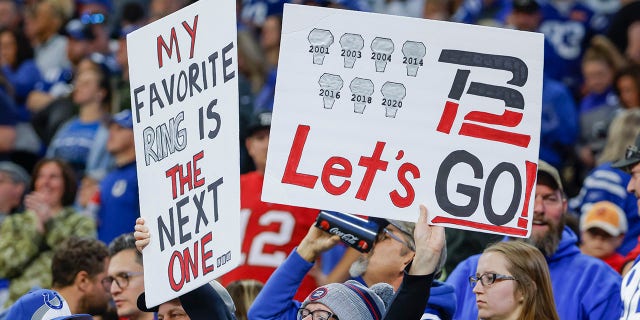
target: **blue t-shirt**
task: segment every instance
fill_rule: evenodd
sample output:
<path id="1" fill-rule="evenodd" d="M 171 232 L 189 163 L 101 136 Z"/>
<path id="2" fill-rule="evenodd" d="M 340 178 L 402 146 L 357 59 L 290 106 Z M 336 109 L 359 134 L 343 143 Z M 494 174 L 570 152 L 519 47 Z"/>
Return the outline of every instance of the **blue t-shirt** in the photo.
<path id="1" fill-rule="evenodd" d="M 101 122 L 97 121 L 86 123 L 81 122 L 78 117 L 74 117 L 62 126 L 55 134 L 47 151 L 47 157 L 51 158 L 53 157 L 65 160 L 75 171 L 79 180 L 84 174 L 87 161 L 90 150 L 94 144 L 95 137 Z"/>
<path id="2" fill-rule="evenodd" d="M 100 183 L 100 208 L 98 212 L 98 239 L 106 243 L 110 243 L 113 239 L 122 234 L 132 232 L 135 224 L 136 220 L 140 215 L 137 172 L 136 163 L 134 162 L 116 169 L 107 175 Z"/>

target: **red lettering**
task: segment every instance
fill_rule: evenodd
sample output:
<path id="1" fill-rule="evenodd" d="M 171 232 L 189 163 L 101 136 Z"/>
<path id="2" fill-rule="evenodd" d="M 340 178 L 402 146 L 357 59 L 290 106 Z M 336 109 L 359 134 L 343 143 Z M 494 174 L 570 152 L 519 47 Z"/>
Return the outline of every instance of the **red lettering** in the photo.
<path id="1" fill-rule="evenodd" d="M 197 14 L 194 18 L 193 27 L 190 27 L 186 21 L 183 21 L 182 24 L 185 29 L 190 36 L 191 38 L 190 54 L 189 58 L 193 58 L 194 53 L 194 49 L 196 37 L 197 24 L 198 20 L 198 16 Z"/>
<path id="2" fill-rule="evenodd" d="M 204 151 L 201 151 L 193 156 L 193 161 L 188 161 L 185 165 L 177 164 L 166 171 L 166 177 L 171 178 L 172 186 L 172 193 L 173 199 L 177 199 L 177 185 L 180 184 L 180 195 L 185 194 L 185 185 L 188 191 L 192 190 L 193 188 L 202 187 L 205 183 L 205 177 L 200 178 L 201 170 L 196 163 L 204 157 Z M 182 174 L 186 171 L 186 175 Z"/>
<path id="3" fill-rule="evenodd" d="M 199 272 L 198 271 L 198 245 L 197 240 L 194 244 L 194 259 L 191 259 L 190 248 L 188 247 L 183 250 L 183 259 L 184 265 L 182 269 L 186 274 L 185 278 L 187 283 L 191 281 L 191 276 L 192 274 L 194 279 L 198 277 Z"/>
<path id="4" fill-rule="evenodd" d="M 459 107 L 458 103 L 456 103 L 451 101 L 447 101 L 437 128 L 437 131 L 449 134 L 456 116 Z"/>
<path id="5" fill-rule="evenodd" d="M 194 187 L 198 187 L 203 186 L 205 182 L 204 177 L 203 179 L 199 179 L 199 175 L 201 174 L 201 169 L 197 166 L 197 161 L 202 159 L 204 156 L 204 151 L 200 151 L 200 152 L 194 155 L 193 158 L 193 165 L 194 169 L 193 173 L 194 175 L 193 179 L 194 183 Z M 197 21 L 197 17 L 196 15 L 196 19 Z"/>
<path id="6" fill-rule="evenodd" d="M 163 47 L 169 58 L 172 58 L 174 43 L 175 43 L 176 54 L 178 62 L 181 62 L 181 58 L 179 48 L 176 32 L 174 27 L 172 27 L 171 30 L 170 42 L 168 47 L 165 41 L 161 35 L 157 37 L 157 55 L 159 68 L 163 68 L 163 62 L 162 51 Z"/>
<path id="7" fill-rule="evenodd" d="M 413 187 L 406 177 L 406 173 L 411 173 L 414 179 L 420 178 L 420 172 L 418 167 L 410 163 L 403 163 L 398 170 L 397 175 L 398 180 L 403 187 L 406 191 L 406 196 L 402 197 L 397 190 L 392 191 L 389 195 L 392 202 L 396 207 L 400 208 L 404 208 L 410 206 L 413 202 L 415 198 L 415 191 Z"/>
<path id="8" fill-rule="evenodd" d="M 313 189 L 318 178 L 317 176 L 299 173 L 297 171 L 308 134 L 310 130 L 310 126 L 306 125 L 298 125 L 290 152 L 282 179 L 282 183 L 291 184 Z"/>
<path id="9" fill-rule="evenodd" d="M 174 251 L 170 259 L 168 269 L 168 275 L 170 283 L 171 288 L 176 292 L 180 290 L 184 284 L 185 281 L 183 269 L 183 261 L 179 251 Z M 174 278 L 174 264 L 177 258 L 179 264 L 180 270 L 180 276 L 181 274 L 180 282 L 176 282 Z"/>
<path id="10" fill-rule="evenodd" d="M 176 184 L 178 172 L 181 172 L 181 168 L 179 164 L 176 164 L 176 165 L 172 167 L 166 171 L 166 177 L 169 178 L 171 177 L 172 187 L 172 193 L 173 199 L 177 199 L 177 188 Z"/>
<path id="11" fill-rule="evenodd" d="M 205 275 L 213 271 L 215 266 L 211 265 L 207 265 L 207 260 L 211 258 L 212 258 L 213 254 L 211 250 L 209 250 L 205 251 L 205 247 L 212 239 L 212 234 L 213 233 L 209 232 L 201 239 L 201 243 L 202 263 L 203 275 Z"/>
<path id="12" fill-rule="evenodd" d="M 378 141 L 376 144 L 374 151 L 371 157 L 361 157 L 358 164 L 363 167 L 367 168 L 360 186 L 356 194 L 356 198 L 362 200 L 366 200 L 377 171 L 386 171 L 388 163 L 387 161 L 381 161 L 381 155 L 386 143 Z"/>
<path id="13" fill-rule="evenodd" d="M 352 168 L 351 163 L 347 159 L 340 157 L 330 157 L 325 164 L 322 173 L 321 181 L 323 186 L 326 191 L 333 195 L 340 195 L 345 193 L 349 189 L 351 182 L 345 179 L 341 185 L 336 186 L 331 183 L 331 177 L 333 176 L 349 178 L 352 174 Z M 339 168 L 333 165 L 342 166 Z"/>

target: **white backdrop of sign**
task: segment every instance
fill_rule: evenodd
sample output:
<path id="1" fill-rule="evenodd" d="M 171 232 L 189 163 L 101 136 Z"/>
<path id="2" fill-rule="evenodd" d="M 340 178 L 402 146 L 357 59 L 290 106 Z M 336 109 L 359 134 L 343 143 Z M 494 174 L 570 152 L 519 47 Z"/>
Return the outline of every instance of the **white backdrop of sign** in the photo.
<path id="1" fill-rule="evenodd" d="M 201 1 L 131 33 L 127 38 L 130 72 L 131 93 L 139 186 L 141 214 L 150 230 L 151 242 L 144 252 L 144 274 L 147 305 L 154 306 L 190 291 L 216 278 L 236 267 L 240 259 L 239 194 L 239 159 L 237 57 L 235 7 L 235 1 Z"/>
<path id="2" fill-rule="evenodd" d="M 281 203 L 411 221 L 417 221 L 419 203 L 429 208 L 432 223 L 458 228 L 525 237 L 530 233 L 540 134 L 543 57 L 543 38 L 541 34 L 486 27 L 307 6 L 285 5 L 271 135 L 262 201 Z"/>

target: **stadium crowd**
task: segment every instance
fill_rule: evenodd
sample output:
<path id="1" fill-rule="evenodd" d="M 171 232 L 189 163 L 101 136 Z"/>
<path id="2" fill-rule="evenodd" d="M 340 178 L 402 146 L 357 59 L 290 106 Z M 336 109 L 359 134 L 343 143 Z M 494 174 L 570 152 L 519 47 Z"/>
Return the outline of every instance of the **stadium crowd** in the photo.
<path id="1" fill-rule="evenodd" d="M 142 253 L 150 235 L 140 215 L 127 54 L 127 34 L 193 3 L 189 0 L 0 0 L 0 320 L 30 319 L 39 311 L 41 318 L 122 320 L 167 319 L 552 319 L 637 319 L 640 315 L 638 297 L 640 290 L 640 136 L 640 0 L 237 0 L 241 218 L 244 223 L 241 266 L 197 290 L 153 308 L 145 307 Z M 270 203 L 261 200 L 274 99 L 284 2 L 438 20 L 543 33 L 545 37 L 540 148 L 532 234 L 529 239 L 511 239 L 493 235 L 427 225 L 428 208 L 423 207 L 417 223 L 383 219 L 372 250 L 365 254 L 343 245 L 336 237 L 312 227 L 320 210 Z"/>

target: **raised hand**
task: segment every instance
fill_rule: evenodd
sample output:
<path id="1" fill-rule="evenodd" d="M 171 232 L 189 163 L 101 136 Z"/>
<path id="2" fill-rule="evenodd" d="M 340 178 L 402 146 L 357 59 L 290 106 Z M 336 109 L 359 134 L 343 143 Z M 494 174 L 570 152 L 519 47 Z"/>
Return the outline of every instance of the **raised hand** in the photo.
<path id="1" fill-rule="evenodd" d="M 136 223 L 134 227 L 134 237 L 136 240 L 135 244 L 138 251 L 142 252 L 145 247 L 150 243 L 150 235 L 148 227 L 144 224 L 145 222 L 143 218 L 140 217 L 136 219 Z"/>
<path id="2" fill-rule="evenodd" d="M 415 227 L 414 233 L 414 237 L 416 245 L 416 253 L 411 267 L 409 273 L 415 275 L 426 275 L 435 272 L 439 262 L 440 256 L 445 245 L 445 234 L 444 227 L 438 226 L 432 226 L 428 224 L 428 211 L 424 205 L 420 205 L 420 215 Z"/>
<path id="3" fill-rule="evenodd" d="M 314 262 L 321 253 L 333 247 L 340 241 L 340 237 L 337 235 L 330 234 L 314 226 L 311 226 L 306 236 L 299 245 L 296 250 L 301 257 L 310 262 Z"/>

